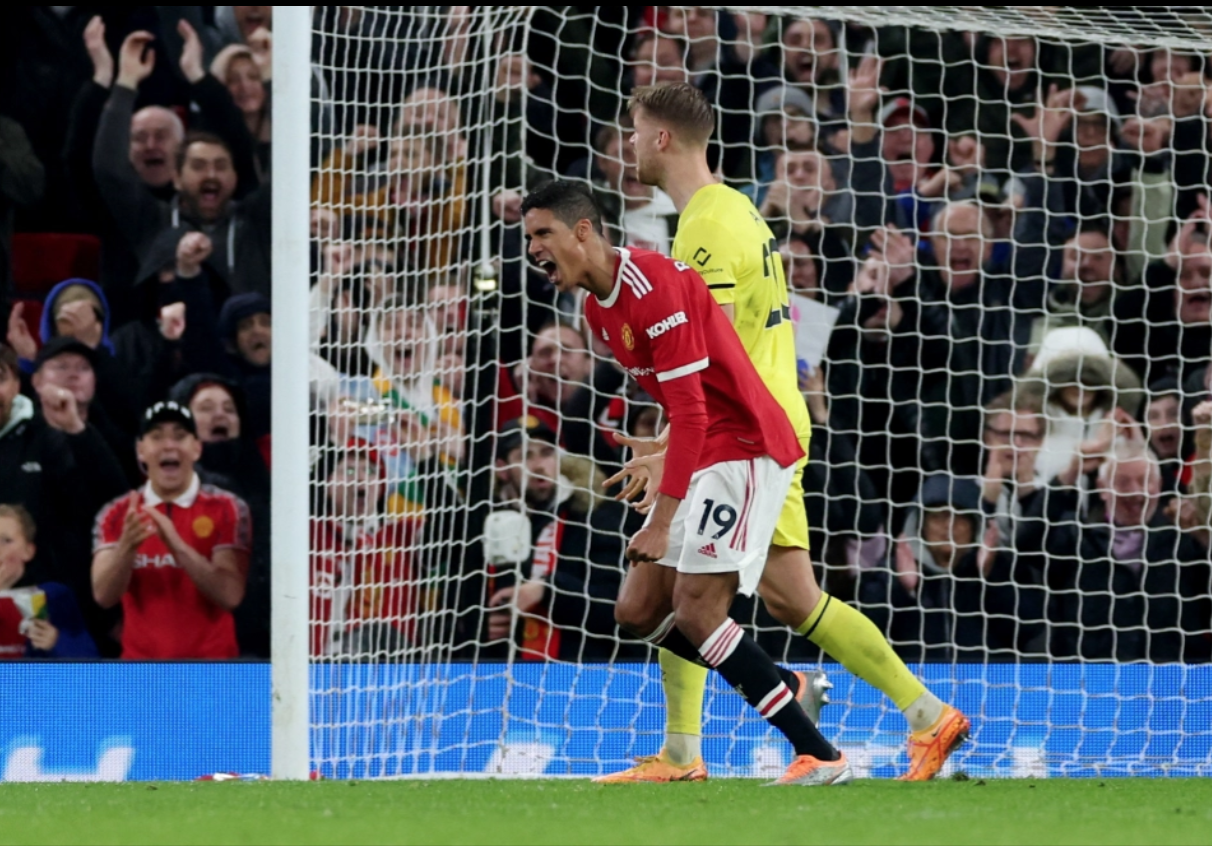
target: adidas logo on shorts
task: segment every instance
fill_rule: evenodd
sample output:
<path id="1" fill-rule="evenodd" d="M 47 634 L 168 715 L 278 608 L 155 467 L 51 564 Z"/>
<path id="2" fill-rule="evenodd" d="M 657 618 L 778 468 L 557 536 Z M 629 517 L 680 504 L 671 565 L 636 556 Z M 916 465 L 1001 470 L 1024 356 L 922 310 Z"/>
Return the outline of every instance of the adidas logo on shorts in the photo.
<path id="1" fill-rule="evenodd" d="M 718 555 L 716 549 L 715 544 L 710 544 L 699 550 L 698 554 L 701 556 L 713 559 L 718 559 Z"/>

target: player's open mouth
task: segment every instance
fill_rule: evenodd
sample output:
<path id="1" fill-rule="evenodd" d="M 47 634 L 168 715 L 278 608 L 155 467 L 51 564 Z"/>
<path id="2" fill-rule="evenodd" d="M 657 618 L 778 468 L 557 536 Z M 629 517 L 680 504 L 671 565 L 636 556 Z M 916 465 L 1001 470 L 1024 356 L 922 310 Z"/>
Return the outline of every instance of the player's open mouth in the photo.
<path id="1" fill-rule="evenodd" d="M 173 472 L 181 469 L 181 463 L 179 459 L 175 458 L 170 458 L 166 459 L 162 459 L 159 463 L 159 468 L 164 471 Z"/>
<path id="2" fill-rule="evenodd" d="M 559 277 L 559 273 L 557 264 L 551 260 L 538 261 L 538 267 L 545 272 L 549 280 L 558 285 Z"/>

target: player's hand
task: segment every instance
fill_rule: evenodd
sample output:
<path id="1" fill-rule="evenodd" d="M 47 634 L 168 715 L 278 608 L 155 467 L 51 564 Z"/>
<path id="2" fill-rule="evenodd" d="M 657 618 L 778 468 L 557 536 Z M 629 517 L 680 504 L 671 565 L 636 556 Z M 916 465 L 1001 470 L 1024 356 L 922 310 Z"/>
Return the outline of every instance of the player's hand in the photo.
<path id="1" fill-rule="evenodd" d="M 645 526 L 633 539 L 627 550 L 627 559 L 633 563 L 656 563 L 664 559 L 668 552 L 669 540 L 669 529 L 652 526 Z"/>
<path id="2" fill-rule="evenodd" d="M 604 486 L 608 489 L 627 480 L 625 488 L 615 499 L 620 502 L 631 503 L 638 512 L 646 516 L 654 506 L 662 483 L 665 464 L 665 453 L 661 453 L 634 459 L 626 464 L 621 472 L 607 481 Z M 633 502 L 641 493 L 645 497 L 638 503 Z"/>
<path id="3" fill-rule="evenodd" d="M 59 630 L 48 621 L 44 620 L 35 620 L 30 622 L 26 635 L 35 650 L 46 652 L 53 651 L 59 639 Z"/>

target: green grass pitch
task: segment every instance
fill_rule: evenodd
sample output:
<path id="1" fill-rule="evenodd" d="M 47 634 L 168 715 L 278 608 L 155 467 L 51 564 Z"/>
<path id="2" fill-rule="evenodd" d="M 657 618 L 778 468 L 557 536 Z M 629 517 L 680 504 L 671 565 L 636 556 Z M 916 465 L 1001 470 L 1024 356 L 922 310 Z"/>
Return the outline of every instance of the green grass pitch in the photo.
<path id="1" fill-rule="evenodd" d="M 0 844 L 470 844 L 688 844 L 1091 844 L 1212 844 L 1212 781 L 976 781 L 910 785 L 870 781 L 832 789 L 766 789 L 754 782 L 716 781 L 708 784 L 603 788 L 577 781 L 252 784 L 0 785 Z"/>

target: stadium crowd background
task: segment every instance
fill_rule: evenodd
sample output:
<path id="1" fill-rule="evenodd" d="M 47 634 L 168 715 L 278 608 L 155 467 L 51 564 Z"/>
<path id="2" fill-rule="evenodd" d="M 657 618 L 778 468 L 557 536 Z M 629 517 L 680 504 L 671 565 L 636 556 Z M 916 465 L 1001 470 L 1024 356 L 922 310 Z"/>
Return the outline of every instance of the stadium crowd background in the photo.
<path id="1" fill-rule="evenodd" d="M 627 143 L 625 98 L 635 85 L 690 81 L 720 105 L 719 163 L 725 180 L 750 194 L 775 231 L 793 291 L 840 310 L 825 360 L 801 373 L 816 428 L 805 488 L 824 589 L 867 610 L 908 661 L 1212 661 L 1212 211 L 1209 206 L 1209 56 L 886 28 L 686 7 L 536 7 L 532 37 L 476 38 L 474 6 L 316 7 L 312 155 L 313 655 L 368 660 L 446 657 L 601 660 L 647 655 L 616 635 L 612 606 L 624 572 L 625 539 L 641 519 L 599 492 L 623 459 L 614 434 L 654 435 L 661 421 L 579 326 L 576 301 L 559 297 L 525 262 L 518 209 L 527 186 L 557 173 L 593 184 L 615 243 L 668 251 L 678 222 L 672 200 L 640 182 Z M 204 482 L 238 496 L 251 518 L 248 577 L 233 612 L 237 642 L 183 654 L 173 631 L 140 631 L 140 658 L 203 659 L 269 656 L 270 238 L 272 6 L 17 6 L 0 13 L 0 318 L 0 589 L 44 586 L 50 629 L 0 615 L 2 658 L 119 657 L 124 636 L 121 609 L 100 607 L 90 572 L 106 509 L 144 483 L 134 445 L 154 404 L 171 399 L 193 411 Z M 505 508 L 529 516 L 534 550 L 517 569 L 481 535 L 487 514 Z M 503 296 L 490 312 L 473 288 L 481 231 L 475 195 L 491 185 L 493 256 Z M 159 605 L 164 626 L 209 601 L 188 583 L 126 600 Z M 816 658 L 753 606 L 736 610 L 778 657 Z"/>

